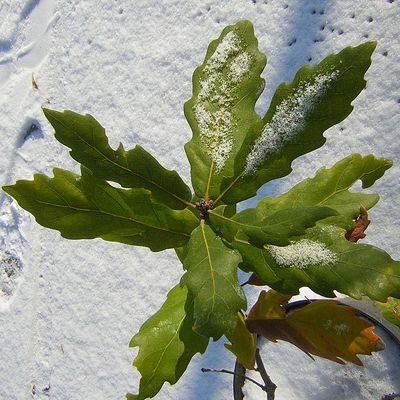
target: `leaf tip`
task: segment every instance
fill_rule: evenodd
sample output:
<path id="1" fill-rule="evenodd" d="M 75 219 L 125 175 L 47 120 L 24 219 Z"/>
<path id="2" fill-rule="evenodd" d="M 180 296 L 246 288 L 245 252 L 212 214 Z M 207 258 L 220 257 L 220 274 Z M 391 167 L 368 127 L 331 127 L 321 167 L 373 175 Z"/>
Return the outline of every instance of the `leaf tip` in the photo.
<path id="1" fill-rule="evenodd" d="M 9 195 L 11 195 L 12 189 L 15 186 L 13 185 L 4 185 L 6 186 L 2 186 L 1 189 L 6 193 Z"/>

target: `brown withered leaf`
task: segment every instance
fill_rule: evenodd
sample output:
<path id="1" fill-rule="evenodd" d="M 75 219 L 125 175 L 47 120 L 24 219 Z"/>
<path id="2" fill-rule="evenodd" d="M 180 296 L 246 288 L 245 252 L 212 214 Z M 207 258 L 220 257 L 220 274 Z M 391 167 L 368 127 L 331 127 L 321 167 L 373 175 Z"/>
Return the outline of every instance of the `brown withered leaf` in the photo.
<path id="1" fill-rule="evenodd" d="M 365 231 L 369 225 L 371 221 L 368 218 L 368 214 L 365 208 L 361 207 L 360 208 L 360 213 L 356 219 L 355 222 L 355 227 L 351 230 L 347 231 L 345 236 L 347 240 L 351 241 L 356 243 L 359 239 L 362 239 L 366 237 Z"/>
<path id="2" fill-rule="evenodd" d="M 287 300 L 289 296 L 285 296 L 271 290 L 267 292 L 261 292 L 258 300 L 250 312 L 245 324 L 250 332 L 259 334 L 271 341 L 284 340 L 293 344 L 310 356 L 314 355 L 322 357 L 341 364 L 351 362 L 357 365 L 363 365 L 357 354 L 369 355 L 374 351 L 378 351 L 384 349 L 384 344 L 380 337 L 375 333 L 373 325 L 363 319 L 356 316 L 356 310 L 351 307 L 345 306 L 334 300 L 321 300 L 313 302 L 289 314 L 283 313 L 281 303 Z"/>
<path id="3" fill-rule="evenodd" d="M 231 335 L 227 335 L 227 337 L 231 343 L 223 345 L 236 356 L 238 360 L 246 369 L 253 370 L 255 367 L 255 361 L 257 341 L 257 335 L 253 333 L 250 333 L 246 326 L 244 317 L 242 313 L 238 313 L 238 318 L 236 327 L 234 331 Z"/>
<path id="4" fill-rule="evenodd" d="M 268 284 L 265 282 L 260 278 L 258 276 L 256 273 L 252 273 L 248 280 L 242 285 L 249 284 L 247 285 L 261 286 L 265 286 Z"/>

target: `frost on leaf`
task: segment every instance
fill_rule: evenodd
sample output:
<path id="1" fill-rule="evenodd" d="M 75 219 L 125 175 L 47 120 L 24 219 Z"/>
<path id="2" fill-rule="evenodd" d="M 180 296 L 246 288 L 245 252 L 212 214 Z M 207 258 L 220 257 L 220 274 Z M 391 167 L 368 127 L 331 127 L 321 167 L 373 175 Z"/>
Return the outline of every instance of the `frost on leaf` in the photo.
<path id="1" fill-rule="evenodd" d="M 251 61 L 251 56 L 246 52 L 241 52 L 243 48 L 240 37 L 233 31 L 229 31 L 226 35 L 206 63 L 203 70 L 204 74 L 204 78 L 200 80 L 201 89 L 198 96 L 198 100 L 194 105 L 193 109 L 199 126 L 201 144 L 215 164 L 215 168 L 217 173 L 221 171 L 232 150 L 234 140 L 233 135 L 234 116 L 232 110 L 232 105 L 235 98 L 236 90 L 238 85 L 242 80 L 249 69 Z M 229 71 L 227 76 L 226 67 Z"/>
<path id="2" fill-rule="evenodd" d="M 265 247 L 267 250 L 275 260 L 277 264 L 283 267 L 299 268 L 303 269 L 313 265 L 333 265 L 338 259 L 337 255 L 326 247 L 325 244 L 307 239 L 303 239 L 284 247 L 269 245 Z"/>
<path id="3" fill-rule="evenodd" d="M 226 185 L 225 180 L 231 181 L 234 177 L 239 164 L 244 162 L 243 146 L 246 141 L 262 128 L 262 120 L 255 110 L 255 104 L 264 87 L 264 80 L 260 75 L 266 63 L 266 57 L 259 50 L 253 27 L 249 21 L 241 21 L 236 24 L 227 26 L 218 38 L 210 43 L 204 62 L 196 69 L 193 75 L 193 96 L 185 103 L 184 111 L 193 133 L 192 139 L 185 145 L 185 150 L 191 165 L 191 178 L 196 195 L 201 198 L 217 198 L 222 192 Z"/>
<path id="4" fill-rule="evenodd" d="M 299 85 L 293 92 L 291 96 L 281 102 L 276 109 L 271 121 L 266 124 L 260 136 L 255 143 L 247 157 L 245 169 L 245 175 L 249 175 L 255 172 L 268 156 L 277 153 L 282 150 L 283 146 L 293 140 L 305 127 L 305 123 L 308 116 L 323 97 L 330 85 L 338 75 L 338 71 L 333 71 L 327 74 L 321 73 L 317 75 L 313 81 L 306 81 Z"/>

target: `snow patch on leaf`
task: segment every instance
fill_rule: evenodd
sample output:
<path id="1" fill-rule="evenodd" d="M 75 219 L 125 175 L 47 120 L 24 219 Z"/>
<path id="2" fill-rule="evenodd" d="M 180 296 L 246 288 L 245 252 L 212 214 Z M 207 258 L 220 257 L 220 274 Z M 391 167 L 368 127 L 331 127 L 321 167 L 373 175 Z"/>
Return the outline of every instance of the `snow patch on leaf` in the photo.
<path id="1" fill-rule="evenodd" d="M 312 82 L 308 81 L 300 84 L 287 99 L 283 100 L 277 107 L 271 121 L 266 124 L 260 136 L 256 141 L 253 147 L 247 157 L 245 171 L 245 175 L 249 175 L 255 172 L 264 161 L 266 157 L 279 152 L 285 144 L 290 142 L 304 129 L 306 120 L 309 115 L 325 94 L 331 83 L 338 77 L 339 72 L 335 70 L 327 74 L 323 73 L 318 74 Z"/>
<path id="2" fill-rule="evenodd" d="M 217 47 L 215 51 L 208 61 L 205 67 L 205 72 L 209 72 L 211 73 L 222 68 L 232 54 L 236 53 L 240 50 L 241 46 L 240 39 L 234 31 L 231 31 L 226 34 L 224 38 L 221 42 Z"/>
<path id="3" fill-rule="evenodd" d="M 243 78 L 244 76 L 249 70 L 251 62 L 251 58 L 249 54 L 246 52 L 239 54 L 233 61 L 230 67 L 230 75 L 233 82 L 240 82 Z"/>
<path id="4" fill-rule="evenodd" d="M 194 110 L 200 128 L 202 145 L 206 148 L 207 153 L 216 165 L 216 171 L 217 173 L 221 171 L 233 147 L 233 138 L 232 133 L 233 119 L 231 113 L 226 109 L 222 109 L 213 113 L 209 111 L 201 104 L 196 104 Z"/>
<path id="5" fill-rule="evenodd" d="M 235 122 L 233 114 L 233 106 L 237 98 L 236 92 L 251 67 L 252 57 L 248 52 L 243 51 L 244 45 L 238 34 L 231 30 L 225 36 L 206 63 L 203 70 L 204 76 L 200 81 L 201 88 L 196 102 L 192 108 L 199 126 L 201 144 L 215 165 L 215 173 L 219 173 L 223 168 L 227 159 L 231 153 L 234 145 L 233 131 L 235 126 Z"/>
<path id="6" fill-rule="evenodd" d="M 330 250 L 322 243 L 305 239 L 304 239 L 284 247 L 269 245 L 265 247 L 276 261 L 278 265 L 285 267 L 298 268 L 303 269 L 313 265 L 333 265 L 338 259 L 337 255 Z"/>

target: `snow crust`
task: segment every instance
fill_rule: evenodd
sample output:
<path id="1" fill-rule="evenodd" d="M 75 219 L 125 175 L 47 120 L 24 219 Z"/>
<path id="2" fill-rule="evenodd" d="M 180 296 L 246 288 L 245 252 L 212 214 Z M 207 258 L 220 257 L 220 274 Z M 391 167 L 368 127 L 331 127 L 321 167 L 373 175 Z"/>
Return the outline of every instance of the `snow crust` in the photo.
<path id="1" fill-rule="evenodd" d="M 284 80 L 291 81 L 299 67 L 308 62 L 317 63 L 328 54 L 371 39 L 379 41 L 367 74 L 368 86 L 354 102 L 354 111 L 346 120 L 326 133 L 327 143 L 324 147 L 295 161 L 290 177 L 275 181 L 260 190 L 257 198 L 283 192 L 299 181 L 314 174 L 322 165 L 330 165 L 352 152 L 371 153 L 393 159 L 394 167 L 373 187 L 381 196 L 381 201 L 370 213 L 371 223 L 366 241 L 385 249 L 395 258 L 400 258 L 398 214 L 400 207 L 400 87 L 399 0 L 280 1 L 276 0 L 209 0 L 202 2 L 191 0 L 140 1 L 136 0 L 63 1 L 49 0 L 1 0 L 0 5 L 0 125 L 2 153 L 0 160 L 1 184 L 9 184 L 18 179 L 31 179 L 33 173 L 49 173 L 56 166 L 78 172 L 78 165 L 68 156 L 68 150 L 57 142 L 41 111 L 41 106 L 92 114 L 103 124 L 114 148 L 121 140 L 127 149 L 140 143 L 168 168 L 175 169 L 189 182 L 189 167 L 182 145 L 190 139 L 191 133 L 183 114 L 183 103 L 191 97 L 191 77 L 195 68 L 202 63 L 208 43 L 217 37 L 226 25 L 245 19 L 253 21 L 261 50 L 268 55 L 268 63 L 263 75 L 268 84 L 256 107 L 260 114 L 265 112 L 276 87 Z M 2 287 L 11 288 L 0 291 L 0 398 L 5 400 L 38 399 L 68 400 L 95 399 L 123 399 L 126 391 L 136 392 L 140 376 L 130 365 L 137 350 L 128 349 L 129 340 L 143 322 L 161 306 L 169 289 L 178 281 L 183 271 L 172 250 L 154 254 L 147 249 L 100 241 L 66 241 L 56 232 L 42 228 L 7 196 L 0 193 L 0 238 Z M 200 367 L 233 368 L 234 358 L 224 349 L 222 341 L 210 344 L 206 356 L 196 356 L 179 383 L 171 388 L 167 383 L 159 395 L 158 399 L 212 400 L 231 399 L 231 377 L 218 374 L 201 374 Z M 293 363 L 292 354 L 281 347 L 280 356 L 267 362 L 271 371 L 278 364 L 283 368 L 274 373 L 281 399 L 330 399 L 328 386 L 322 387 L 307 369 L 310 361 L 304 357 Z M 361 379 L 365 391 L 352 395 L 352 399 L 372 399 L 366 392 L 400 391 L 398 380 L 392 379 L 392 388 L 380 386 L 380 380 Z M 303 375 L 312 380 L 307 385 L 292 386 L 294 378 Z M 3 266 L 8 264 L 17 259 L 15 273 L 8 275 Z M 249 304 L 258 292 L 249 290 Z M 295 372 L 284 368 L 296 364 Z M 32 73 L 38 89 L 32 88 Z M 245 206 L 255 206 L 255 200 L 250 200 Z M 380 364 L 373 365 L 374 372 L 379 371 Z"/>

